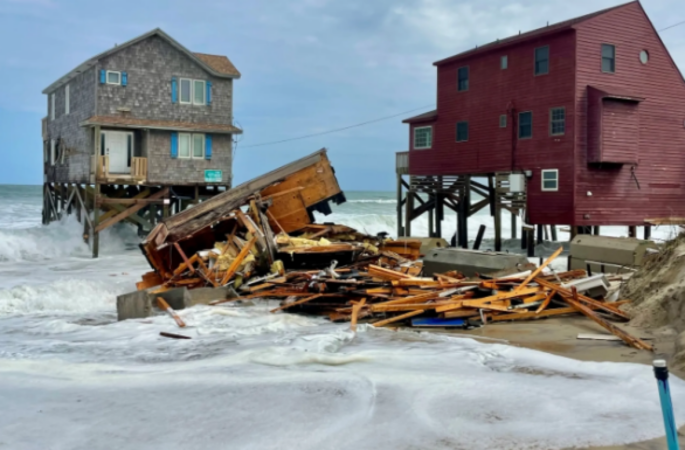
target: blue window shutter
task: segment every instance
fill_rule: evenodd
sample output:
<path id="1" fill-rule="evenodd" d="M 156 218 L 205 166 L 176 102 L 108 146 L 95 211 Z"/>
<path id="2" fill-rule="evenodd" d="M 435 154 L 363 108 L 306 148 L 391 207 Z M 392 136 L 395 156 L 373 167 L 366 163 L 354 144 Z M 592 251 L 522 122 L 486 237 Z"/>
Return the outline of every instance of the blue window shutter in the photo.
<path id="1" fill-rule="evenodd" d="M 121 84 L 122 86 L 126 86 L 127 84 L 127 72 L 122 72 L 121 75 Z"/>
<path id="2" fill-rule="evenodd" d="M 205 157 L 207 160 L 211 160 L 212 156 L 212 135 L 210 134 L 206 134 L 205 137 L 206 142 L 205 143 Z"/>
<path id="3" fill-rule="evenodd" d="M 172 77 L 171 83 L 171 87 L 172 103 L 177 103 L 177 81 L 175 77 Z"/>
<path id="4" fill-rule="evenodd" d="M 171 135 L 171 158 L 178 158 L 178 133 L 176 132 L 172 132 Z"/>
<path id="5" fill-rule="evenodd" d="M 106 70 L 102 69 L 101 71 L 100 69 L 100 83 L 103 84 L 106 82 Z"/>
<path id="6" fill-rule="evenodd" d="M 207 81 L 206 84 L 206 103 L 207 105 L 211 105 L 211 88 L 212 84 L 211 81 Z"/>

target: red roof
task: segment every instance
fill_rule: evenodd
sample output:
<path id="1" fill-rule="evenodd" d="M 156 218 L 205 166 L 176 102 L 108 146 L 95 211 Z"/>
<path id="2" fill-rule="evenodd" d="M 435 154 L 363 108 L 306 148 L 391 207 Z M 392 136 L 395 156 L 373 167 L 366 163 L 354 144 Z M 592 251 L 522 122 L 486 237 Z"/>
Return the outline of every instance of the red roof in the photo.
<path id="1" fill-rule="evenodd" d="M 458 60 L 468 56 L 471 56 L 513 44 L 556 33 L 566 30 L 572 29 L 574 26 L 593 18 L 638 2 L 638 0 L 623 4 L 561 22 L 536 29 L 531 31 L 495 41 L 435 62 L 434 65 L 438 66 Z"/>

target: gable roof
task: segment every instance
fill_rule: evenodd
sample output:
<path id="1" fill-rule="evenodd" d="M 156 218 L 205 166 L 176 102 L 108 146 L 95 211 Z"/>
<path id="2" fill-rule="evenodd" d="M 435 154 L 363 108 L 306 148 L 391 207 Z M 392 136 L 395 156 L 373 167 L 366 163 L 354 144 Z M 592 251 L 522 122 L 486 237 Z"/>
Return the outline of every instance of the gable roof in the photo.
<path id="1" fill-rule="evenodd" d="M 42 91 L 46 95 L 84 71 L 89 69 L 95 65 L 100 59 L 111 55 L 153 36 L 158 36 L 166 41 L 172 46 L 181 52 L 185 54 L 192 60 L 212 75 L 221 78 L 240 78 L 240 73 L 226 56 L 200 54 L 192 52 L 171 37 L 159 28 L 157 28 L 142 35 L 114 47 L 91 58 L 60 78 Z"/>
<path id="2" fill-rule="evenodd" d="M 402 123 L 408 123 L 423 122 L 432 120 L 436 118 L 437 118 L 437 110 L 434 110 L 418 115 L 403 120 Z"/>
<path id="3" fill-rule="evenodd" d="M 438 61 L 433 63 L 436 67 L 445 64 L 467 57 L 487 52 L 491 50 L 534 39 L 571 29 L 576 25 L 596 17 L 624 7 L 634 3 L 639 3 L 639 0 L 635 0 L 620 5 L 608 8 L 588 14 L 554 24 L 548 25 L 531 31 L 495 41 Z"/>

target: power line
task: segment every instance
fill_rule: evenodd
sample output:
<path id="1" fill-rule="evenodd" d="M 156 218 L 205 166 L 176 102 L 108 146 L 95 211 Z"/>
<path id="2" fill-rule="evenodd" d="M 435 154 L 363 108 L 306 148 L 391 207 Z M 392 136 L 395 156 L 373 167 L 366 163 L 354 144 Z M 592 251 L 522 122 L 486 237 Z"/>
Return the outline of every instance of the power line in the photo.
<path id="1" fill-rule="evenodd" d="M 657 31 L 660 32 L 679 26 L 685 24 L 685 20 L 680 22 L 669 26 L 659 30 Z"/>
<path id="2" fill-rule="evenodd" d="M 413 112 L 422 109 L 435 106 L 432 103 L 431 105 L 427 105 L 417 108 L 399 113 L 393 115 L 371 120 L 356 124 L 326 131 L 317 133 L 275 141 L 267 142 L 244 146 L 242 148 L 248 148 L 271 145 L 297 140 L 329 134 L 365 125 L 393 118 Z"/>

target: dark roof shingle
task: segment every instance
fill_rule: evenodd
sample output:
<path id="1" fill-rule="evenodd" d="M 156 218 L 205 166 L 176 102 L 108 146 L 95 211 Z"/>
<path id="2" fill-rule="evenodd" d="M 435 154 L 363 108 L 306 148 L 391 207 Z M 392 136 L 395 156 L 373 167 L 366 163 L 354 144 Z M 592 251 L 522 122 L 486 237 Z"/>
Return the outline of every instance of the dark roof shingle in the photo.
<path id="1" fill-rule="evenodd" d="M 194 52 L 193 54 L 198 58 L 217 72 L 227 75 L 240 77 L 240 73 L 233 64 L 226 56 L 220 55 L 215 55 L 199 53 Z"/>
<path id="2" fill-rule="evenodd" d="M 127 116 L 92 116 L 81 124 L 84 126 L 95 125 L 134 128 L 165 129 L 179 131 L 191 131 L 232 134 L 241 134 L 242 130 L 232 125 L 228 124 L 195 123 L 187 122 L 143 119 Z"/>

